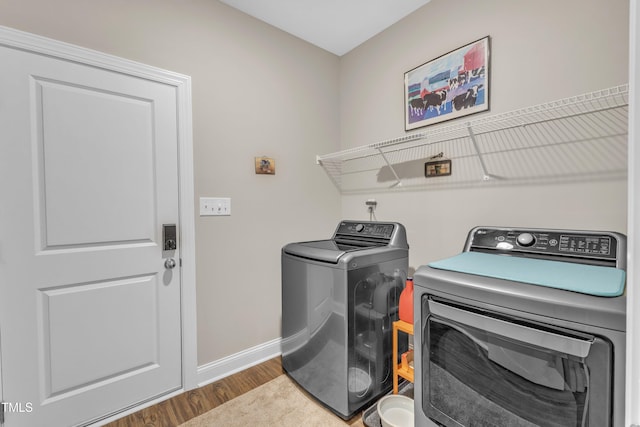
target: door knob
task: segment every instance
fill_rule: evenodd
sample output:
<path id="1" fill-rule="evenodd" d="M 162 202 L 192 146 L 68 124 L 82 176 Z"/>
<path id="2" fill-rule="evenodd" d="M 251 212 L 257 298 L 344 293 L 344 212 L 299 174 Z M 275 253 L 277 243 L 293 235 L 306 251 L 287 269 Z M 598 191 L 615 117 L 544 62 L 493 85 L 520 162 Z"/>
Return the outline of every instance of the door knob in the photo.
<path id="1" fill-rule="evenodd" d="M 165 260 L 164 265 L 166 269 L 172 269 L 176 266 L 176 262 L 173 258 L 169 258 Z"/>

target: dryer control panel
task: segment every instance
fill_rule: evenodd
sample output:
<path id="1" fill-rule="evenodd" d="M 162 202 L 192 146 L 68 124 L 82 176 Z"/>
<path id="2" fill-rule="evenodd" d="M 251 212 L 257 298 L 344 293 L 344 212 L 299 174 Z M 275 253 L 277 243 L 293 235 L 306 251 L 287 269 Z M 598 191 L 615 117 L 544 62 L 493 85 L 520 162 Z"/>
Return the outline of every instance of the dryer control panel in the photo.
<path id="1" fill-rule="evenodd" d="M 618 233 L 608 232 L 561 230 L 529 229 L 518 229 L 494 227 L 476 227 L 469 234 L 464 251 L 476 251 L 508 254 L 516 256 L 551 259 L 559 261 L 574 262 L 602 265 L 610 265 L 617 266 L 620 262 L 625 266 L 626 248 L 626 237 Z"/>

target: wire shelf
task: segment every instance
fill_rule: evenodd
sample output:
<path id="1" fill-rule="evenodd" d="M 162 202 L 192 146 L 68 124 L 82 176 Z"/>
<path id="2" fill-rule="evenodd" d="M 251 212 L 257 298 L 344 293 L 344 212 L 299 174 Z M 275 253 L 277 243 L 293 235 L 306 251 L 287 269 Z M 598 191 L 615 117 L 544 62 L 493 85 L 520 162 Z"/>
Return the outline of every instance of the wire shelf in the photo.
<path id="1" fill-rule="evenodd" d="M 527 182 L 557 182 L 586 179 L 619 179 L 627 176 L 628 84 L 509 112 L 456 123 L 431 127 L 428 130 L 316 157 L 318 162 L 342 193 L 391 190 L 522 183 Z M 441 153 L 445 159 L 452 160 L 452 175 L 424 178 L 424 162 Z"/>

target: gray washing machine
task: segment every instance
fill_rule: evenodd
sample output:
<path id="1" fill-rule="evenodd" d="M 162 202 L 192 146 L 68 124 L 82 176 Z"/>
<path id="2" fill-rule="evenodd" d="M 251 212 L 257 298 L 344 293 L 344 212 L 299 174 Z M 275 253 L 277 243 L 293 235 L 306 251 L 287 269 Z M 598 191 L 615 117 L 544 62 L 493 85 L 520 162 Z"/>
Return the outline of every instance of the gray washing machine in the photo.
<path id="1" fill-rule="evenodd" d="M 350 418 L 358 411 L 392 388 L 392 322 L 398 319 L 398 301 L 406 279 L 408 267 L 408 246 L 405 229 L 400 223 L 341 221 L 331 239 L 293 243 L 282 248 L 282 362 L 285 373 L 325 406 L 344 419 Z"/>
<path id="2" fill-rule="evenodd" d="M 463 253 L 419 267 L 414 275 L 415 385 L 415 425 L 422 427 L 506 426 L 583 427 L 623 427 L 624 421 L 626 299 L 625 295 L 626 237 L 618 233 L 596 231 L 477 227 L 470 231 Z"/>

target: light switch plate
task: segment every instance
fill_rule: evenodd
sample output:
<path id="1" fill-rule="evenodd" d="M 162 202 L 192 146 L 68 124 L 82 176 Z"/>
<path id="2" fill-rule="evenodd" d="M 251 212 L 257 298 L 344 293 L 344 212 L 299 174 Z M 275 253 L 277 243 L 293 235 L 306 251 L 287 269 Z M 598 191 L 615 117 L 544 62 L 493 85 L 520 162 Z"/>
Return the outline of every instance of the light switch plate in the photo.
<path id="1" fill-rule="evenodd" d="M 227 216 L 231 215 L 231 198 L 226 198 L 200 197 L 200 216 Z"/>

